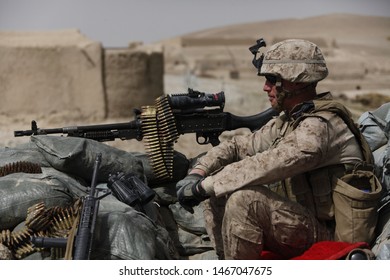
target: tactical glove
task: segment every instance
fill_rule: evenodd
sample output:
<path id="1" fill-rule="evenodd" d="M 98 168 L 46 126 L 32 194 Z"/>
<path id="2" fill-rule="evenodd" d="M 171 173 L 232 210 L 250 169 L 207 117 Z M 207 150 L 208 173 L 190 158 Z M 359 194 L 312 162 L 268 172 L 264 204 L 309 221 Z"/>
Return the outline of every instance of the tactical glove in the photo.
<path id="1" fill-rule="evenodd" d="M 194 212 L 193 207 L 199 205 L 200 202 L 210 197 L 205 193 L 205 191 L 201 186 L 201 182 L 203 181 L 204 177 L 198 174 L 189 174 L 183 179 L 177 183 L 176 187 L 177 195 L 179 202 L 184 209 L 193 214 Z"/>

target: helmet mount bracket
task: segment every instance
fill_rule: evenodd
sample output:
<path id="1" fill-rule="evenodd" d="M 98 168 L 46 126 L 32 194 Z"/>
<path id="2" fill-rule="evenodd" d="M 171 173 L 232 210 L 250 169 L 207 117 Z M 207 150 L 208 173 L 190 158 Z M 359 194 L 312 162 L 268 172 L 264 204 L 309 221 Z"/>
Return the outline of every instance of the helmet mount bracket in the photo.
<path id="1" fill-rule="evenodd" d="M 258 75 L 260 75 L 260 70 L 263 63 L 264 55 L 265 54 L 261 54 L 261 55 L 258 59 L 257 56 L 258 52 L 259 54 L 259 49 L 262 47 L 266 47 L 266 43 L 264 39 L 262 38 L 261 38 L 256 41 L 256 44 L 250 47 L 249 48 L 250 51 L 254 56 L 252 63 L 254 66 L 258 71 Z"/>

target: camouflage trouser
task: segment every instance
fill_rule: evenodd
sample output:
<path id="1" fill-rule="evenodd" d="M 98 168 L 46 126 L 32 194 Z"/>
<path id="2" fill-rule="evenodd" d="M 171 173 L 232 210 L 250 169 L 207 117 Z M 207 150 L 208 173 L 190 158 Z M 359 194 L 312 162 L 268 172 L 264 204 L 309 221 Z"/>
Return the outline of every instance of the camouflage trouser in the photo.
<path id="1" fill-rule="evenodd" d="M 313 215 L 309 213 L 307 209 L 295 202 L 286 199 L 262 186 L 242 188 L 230 195 L 228 199 L 212 198 L 204 203 L 206 227 L 211 239 L 215 244 L 216 251 L 220 258 L 229 259 L 259 259 L 263 249 L 279 254 L 287 259 L 301 254 L 317 241 L 333 239 L 333 234 L 323 225 L 319 223 Z"/>

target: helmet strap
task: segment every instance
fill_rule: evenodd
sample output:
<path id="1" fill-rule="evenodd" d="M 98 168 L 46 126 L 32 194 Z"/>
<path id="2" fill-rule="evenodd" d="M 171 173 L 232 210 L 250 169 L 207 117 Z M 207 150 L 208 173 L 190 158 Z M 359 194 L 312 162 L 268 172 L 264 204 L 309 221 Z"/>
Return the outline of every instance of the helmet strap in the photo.
<path id="1" fill-rule="evenodd" d="M 284 100 L 288 98 L 290 98 L 294 96 L 302 93 L 306 91 L 308 87 L 312 86 L 313 84 L 314 83 L 310 83 L 299 89 L 293 90 L 293 91 L 285 89 L 282 84 L 282 82 L 280 78 L 279 78 L 276 84 L 275 83 L 276 87 L 277 94 L 276 92 L 278 107 L 274 109 L 278 110 L 280 112 L 284 109 L 283 106 Z"/>

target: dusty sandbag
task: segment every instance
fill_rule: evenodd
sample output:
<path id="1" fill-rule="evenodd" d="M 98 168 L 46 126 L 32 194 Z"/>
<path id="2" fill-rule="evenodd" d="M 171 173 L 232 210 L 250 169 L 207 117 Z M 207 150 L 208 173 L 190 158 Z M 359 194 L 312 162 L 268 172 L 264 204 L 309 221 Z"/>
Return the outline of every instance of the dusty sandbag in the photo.
<path id="1" fill-rule="evenodd" d="M 379 203 L 377 230 L 380 234 L 385 228 L 390 219 L 390 138 L 388 143 L 375 151 L 374 154 L 374 158 L 376 155 L 376 162 L 375 164 L 380 181 L 384 189 L 384 194 L 382 198 Z M 390 243 L 389 246 L 389 252 L 390 250 Z M 390 236 L 387 237 L 390 239 Z"/>
<path id="2" fill-rule="evenodd" d="M 176 222 L 173 217 L 173 215 L 169 207 L 165 206 L 160 206 L 159 208 L 159 212 L 162 226 L 166 229 L 175 248 L 177 253 L 177 258 L 179 258 L 179 255 L 185 255 L 185 250 L 180 242 L 179 236 L 178 233 L 178 226 Z"/>
<path id="3" fill-rule="evenodd" d="M 390 103 L 385 103 L 377 109 L 373 111 L 363 113 L 357 122 L 361 125 L 359 127 L 367 141 L 373 153 L 376 173 L 381 183 L 384 190 L 384 194 L 379 203 L 378 210 L 378 221 L 376 227 L 377 238 L 372 249 L 377 259 L 390 259 Z"/>
<path id="4" fill-rule="evenodd" d="M 201 205 L 193 207 L 195 213 L 191 214 L 186 210 L 177 202 L 177 203 L 169 205 L 169 207 L 173 214 L 175 220 L 180 227 L 192 233 L 199 234 L 207 234 L 203 212 L 203 209 Z"/>
<path id="5" fill-rule="evenodd" d="M 144 214 L 121 202 L 111 195 L 101 199 L 95 233 L 93 246 L 90 259 L 172 259 L 173 253 L 172 254 L 173 245 L 166 230 L 156 224 Z"/>
<path id="6" fill-rule="evenodd" d="M 168 206 L 171 211 L 173 216 L 178 226 L 177 231 L 181 248 L 180 253 L 183 256 L 187 256 L 204 253 L 205 252 L 214 249 L 206 230 L 202 204 L 197 206 L 193 207 L 194 213 L 192 214 L 190 213 L 181 206 L 179 202 L 177 202 Z"/>
<path id="7" fill-rule="evenodd" d="M 382 162 L 376 166 L 378 167 L 380 174 L 380 178 L 381 182 L 388 192 L 390 192 L 390 138 L 387 144 L 382 153 L 378 157 L 378 161 Z"/>
<path id="8" fill-rule="evenodd" d="M 390 163 L 390 103 L 386 103 L 375 110 L 366 112 L 361 115 L 358 120 L 360 130 L 367 141 L 373 154 L 374 158 L 376 173 L 384 188 L 390 190 L 390 181 L 389 177 Z"/>
<path id="9" fill-rule="evenodd" d="M 218 257 L 215 250 L 211 250 L 200 253 L 188 256 L 188 260 L 218 260 Z"/>
<path id="10" fill-rule="evenodd" d="M 14 163 L 20 161 L 29 162 L 33 163 L 38 164 L 43 167 L 49 167 L 49 164 L 45 158 L 40 152 L 36 145 L 29 143 L 22 144 L 15 147 L 6 147 L 0 148 L 0 168 L 10 163 Z"/>
<path id="11" fill-rule="evenodd" d="M 127 173 L 131 172 L 138 176 L 143 176 L 143 168 L 142 161 L 130 153 L 124 151 L 93 140 L 75 137 L 68 137 L 39 135 L 31 137 L 31 142 L 35 144 L 39 150 L 51 166 L 56 169 L 66 173 L 78 176 L 88 182 L 91 180 L 95 160 L 98 153 L 102 153 L 102 159 L 99 170 L 98 177 L 99 181 L 107 182 L 109 175 L 119 172 Z"/>
<path id="12" fill-rule="evenodd" d="M 390 260 L 390 220 L 388 219 L 381 232 L 378 236 L 372 248 L 372 251 L 375 255 L 377 260 Z"/>
<path id="13" fill-rule="evenodd" d="M 173 204 L 177 202 L 177 198 L 175 186 L 166 185 L 166 186 L 157 187 L 153 188 L 157 195 L 156 201 L 161 205 L 170 206 L 168 205 Z"/>
<path id="14" fill-rule="evenodd" d="M 211 250 L 213 250 L 213 247 L 210 240 L 208 235 L 206 234 L 196 234 L 185 230 L 180 227 L 179 226 L 178 231 L 179 240 L 181 244 L 184 251 L 180 254 L 183 256 L 186 256 L 198 254 Z"/>
<path id="15" fill-rule="evenodd" d="M 371 111 L 364 112 L 358 119 L 359 128 L 362 133 L 366 139 L 370 147 L 373 152 L 379 148 L 387 143 L 389 136 L 389 126 L 388 124 L 390 120 L 390 103 L 386 103 L 381 106 L 375 110 Z"/>
<path id="16" fill-rule="evenodd" d="M 82 195 L 84 187 L 76 180 L 68 175 L 49 167 L 42 167 L 42 173 L 33 174 L 27 173 L 14 173 L 0 178 L 0 229 L 11 229 L 21 222 L 24 221 L 27 215 L 27 210 L 30 206 L 43 201 L 47 207 L 60 206 L 66 206 L 71 204 L 76 195 Z"/>

